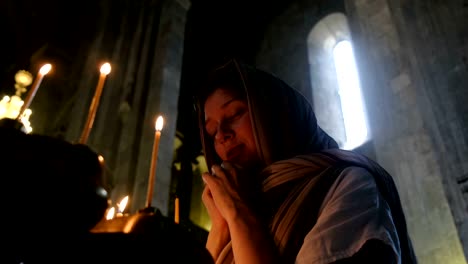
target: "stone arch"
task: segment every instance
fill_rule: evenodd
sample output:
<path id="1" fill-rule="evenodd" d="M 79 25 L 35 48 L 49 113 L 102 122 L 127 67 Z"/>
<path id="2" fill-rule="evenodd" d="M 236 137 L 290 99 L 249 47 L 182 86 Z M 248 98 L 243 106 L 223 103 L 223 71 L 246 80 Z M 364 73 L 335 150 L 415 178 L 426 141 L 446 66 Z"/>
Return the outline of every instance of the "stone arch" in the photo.
<path id="1" fill-rule="evenodd" d="M 309 64 L 313 97 L 313 102 L 319 125 L 337 141 L 341 147 L 348 147 L 353 148 L 359 146 L 349 145 L 350 140 L 346 134 L 345 121 L 343 111 L 342 98 L 340 98 L 339 86 L 333 52 L 336 45 L 342 41 L 351 41 L 351 35 L 346 16 L 340 12 L 334 12 L 324 17 L 314 25 L 307 37 L 308 59 Z M 370 139 L 368 132 L 366 136 L 361 144 Z M 367 130 L 367 121 L 364 122 Z M 361 114 L 365 115 L 365 111 Z M 362 106 L 363 110 L 366 107 Z"/>

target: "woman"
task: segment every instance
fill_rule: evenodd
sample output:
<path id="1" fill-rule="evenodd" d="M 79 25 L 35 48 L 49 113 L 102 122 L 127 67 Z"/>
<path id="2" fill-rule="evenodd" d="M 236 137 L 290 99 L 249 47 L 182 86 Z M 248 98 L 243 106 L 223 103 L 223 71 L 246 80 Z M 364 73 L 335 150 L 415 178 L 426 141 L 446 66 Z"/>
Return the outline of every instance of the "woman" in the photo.
<path id="1" fill-rule="evenodd" d="M 213 72 L 198 99 L 201 137 L 206 159 L 211 172 L 202 174 L 206 185 L 202 197 L 212 221 L 212 225 L 206 246 L 217 263 L 416 263 L 398 194 L 392 179 L 379 165 L 363 156 L 352 152 L 338 149 L 337 143 L 318 126 L 310 103 L 299 93 L 274 76 L 235 61 L 231 61 Z"/>

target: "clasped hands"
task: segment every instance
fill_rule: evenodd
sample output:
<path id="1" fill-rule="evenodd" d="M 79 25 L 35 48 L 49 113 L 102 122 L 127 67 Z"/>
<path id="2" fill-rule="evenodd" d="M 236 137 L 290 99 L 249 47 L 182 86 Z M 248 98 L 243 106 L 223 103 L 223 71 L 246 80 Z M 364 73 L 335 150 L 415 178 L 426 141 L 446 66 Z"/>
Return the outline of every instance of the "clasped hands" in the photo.
<path id="1" fill-rule="evenodd" d="M 244 185 L 249 183 L 248 179 L 239 179 L 247 175 L 239 175 L 242 173 L 229 163 L 225 162 L 221 165 L 213 165 L 211 169 L 211 173 L 204 173 L 202 177 L 206 185 L 202 195 L 202 199 L 205 206 L 211 219 L 212 225 L 208 239 L 207 244 L 208 249 L 215 259 L 219 254 L 222 249 L 229 241 L 231 237 L 230 232 L 232 232 L 229 227 L 240 217 L 245 216 L 250 211 L 247 204 L 246 193 L 250 188 Z"/>
<path id="2" fill-rule="evenodd" d="M 218 224 L 223 225 L 235 219 L 239 210 L 246 206 L 245 195 L 244 196 L 245 191 L 249 189 L 248 186 L 242 186 L 239 177 L 239 171 L 231 164 L 224 161 L 222 165 L 213 165 L 211 169 L 211 173 L 203 173 L 202 177 L 206 185 L 202 197 L 202 199 L 206 207 L 211 218 L 213 227 L 214 227 Z"/>

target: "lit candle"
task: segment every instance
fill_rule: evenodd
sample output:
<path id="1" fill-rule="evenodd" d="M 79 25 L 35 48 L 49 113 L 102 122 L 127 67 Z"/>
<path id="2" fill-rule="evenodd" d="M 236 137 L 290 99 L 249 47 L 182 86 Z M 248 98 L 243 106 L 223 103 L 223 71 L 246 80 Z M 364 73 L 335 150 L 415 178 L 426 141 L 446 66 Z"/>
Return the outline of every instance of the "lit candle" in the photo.
<path id="1" fill-rule="evenodd" d="M 108 211 L 106 215 L 106 220 L 110 220 L 114 218 L 115 212 L 115 208 L 113 207 L 111 207 Z"/>
<path id="2" fill-rule="evenodd" d="M 147 195 L 146 204 L 146 208 L 152 207 L 151 206 L 151 204 L 153 193 L 155 178 L 156 169 L 158 152 L 159 140 L 160 140 L 161 132 L 163 125 L 163 120 L 162 116 L 159 116 L 156 121 L 155 124 L 155 135 L 153 147 L 152 156 L 149 174 L 148 188 Z"/>
<path id="3" fill-rule="evenodd" d="M 175 218 L 174 216 L 175 223 L 177 223 L 178 225 L 179 221 L 179 199 L 177 196 L 175 199 Z"/>
<path id="4" fill-rule="evenodd" d="M 117 206 L 118 206 L 118 211 L 119 213 L 123 213 L 128 203 L 129 196 L 128 195 L 126 196 L 119 202 Z"/>
<path id="5" fill-rule="evenodd" d="M 103 165 L 105 160 L 103 156 L 102 155 L 98 155 L 98 160 L 101 165 Z"/>
<path id="6" fill-rule="evenodd" d="M 96 87 L 95 93 L 90 106 L 87 119 L 81 135 L 80 138 L 79 143 L 84 144 L 86 144 L 91 128 L 92 128 L 95 117 L 99 103 L 103 88 L 106 77 L 110 72 L 111 71 L 111 67 L 109 63 L 105 63 L 101 66 L 100 71 L 100 75 L 97 86 Z"/>
<path id="7" fill-rule="evenodd" d="M 33 83 L 25 100 L 21 108 L 17 117 L 19 120 L 23 115 L 24 111 L 29 107 L 41 83 L 44 76 L 49 73 L 52 67 L 52 65 L 50 64 L 46 64 L 41 67 L 37 76 Z"/>

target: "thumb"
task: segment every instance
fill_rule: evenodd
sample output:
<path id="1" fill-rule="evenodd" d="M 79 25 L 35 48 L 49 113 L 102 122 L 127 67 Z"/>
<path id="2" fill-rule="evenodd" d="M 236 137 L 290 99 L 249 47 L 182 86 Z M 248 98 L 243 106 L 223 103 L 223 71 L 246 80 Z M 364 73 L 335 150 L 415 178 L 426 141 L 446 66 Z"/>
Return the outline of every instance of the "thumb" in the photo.
<path id="1" fill-rule="evenodd" d="M 204 184 L 209 186 L 213 184 L 214 178 L 214 176 L 209 173 L 208 174 L 207 172 L 202 174 L 202 179 L 204 183 Z"/>

